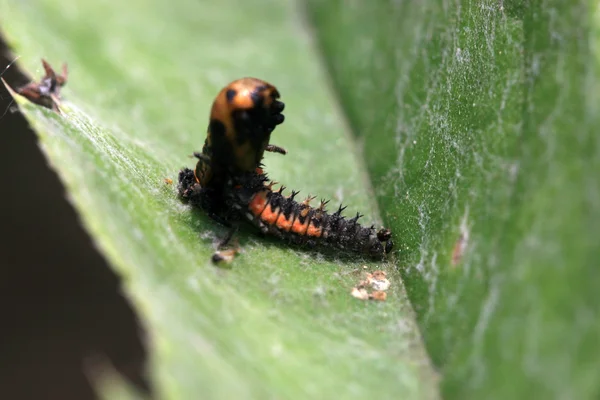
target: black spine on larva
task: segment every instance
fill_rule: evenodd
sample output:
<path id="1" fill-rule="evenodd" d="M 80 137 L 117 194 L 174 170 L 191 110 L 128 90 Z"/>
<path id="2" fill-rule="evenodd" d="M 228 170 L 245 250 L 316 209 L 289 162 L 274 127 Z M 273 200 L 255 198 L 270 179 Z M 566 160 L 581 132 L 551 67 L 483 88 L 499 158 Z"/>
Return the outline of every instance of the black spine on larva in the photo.
<path id="1" fill-rule="evenodd" d="M 283 225 L 275 223 L 266 225 L 262 218 L 253 217 L 246 212 L 246 216 L 251 222 L 265 233 L 269 233 L 293 243 L 310 247 L 318 245 L 323 245 L 368 255 L 375 258 L 381 258 L 391 251 L 393 244 L 390 231 L 386 229 L 376 231 L 374 227 L 364 227 L 357 222 L 361 215 L 357 214 L 354 218 L 348 219 L 341 215 L 345 207 L 341 207 L 333 214 L 327 213 L 324 209 L 311 207 L 294 200 L 295 192 L 289 197 L 284 197 L 280 191 L 274 192 L 266 185 L 267 177 L 263 174 L 245 174 L 234 178 L 230 185 L 232 189 L 229 198 L 230 205 L 241 206 L 242 210 L 247 210 L 253 196 L 261 191 L 266 192 L 267 208 L 278 211 L 278 216 L 285 215 L 288 224 L 303 224 L 309 219 L 309 226 L 322 232 L 320 237 L 308 235 L 306 231 L 300 232 L 286 231 Z"/>

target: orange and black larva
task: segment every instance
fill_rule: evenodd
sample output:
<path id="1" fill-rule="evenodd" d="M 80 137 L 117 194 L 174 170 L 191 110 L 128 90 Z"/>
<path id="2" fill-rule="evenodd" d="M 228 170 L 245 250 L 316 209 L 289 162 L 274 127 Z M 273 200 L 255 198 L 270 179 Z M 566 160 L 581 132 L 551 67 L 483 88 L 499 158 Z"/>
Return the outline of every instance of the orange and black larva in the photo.
<path id="1" fill-rule="evenodd" d="M 244 218 L 248 220 L 265 234 L 270 234 L 298 245 L 303 245 L 312 248 L 322 245 L 367 255 L 376 258 L 382 258 L 392 250 L 391 232 L 387 229 L 376 230 L 373 226 L 365 228 L 358 223 L 359 214 L 349 220 L 340 214 L 346 208 L 340 206 L 336 213 L 330 214 L 324 209 L 327 202 L 322 201 L 319 207 L 315 208 L 310 206 L 311 197 L 300 203 L 293 199 L 299 193 L 294 191 L 287 197 L 283 195 L 283 186 L 277 191 L 273 191 L 266 174 L 254 172 L 231 176 L 223 193 L 227 211 L 223 218 L 230 221 Z M 185 193 L 188 185 L 194 185 L 193 171 L 185 169 L 180 172 L 180 194 Z M 202 200 L 193 194 L 186 197 L 193 204 L 201 206 Z"/>
<path id="2" fill-rule="evenodd" d="M 285 150 L 269 144 L 270 136 L 275 127 L 283 122 L 282 112 L 284 105 L 278 99 L 280 94 L 274 86 L 254 78 L 245 78 L 233 82 L 220 92 L 213 104 L 207 138 L 201 153 L 194 153 L 199 160 L 194 171 L 187 168 L 180 171 L 178 188 L 180 196 L 194 205 L 206 210 L 211 217 L 228 226 L 234 221 L 247 219 L 264 233 L 273 235 L 293 243 L 310 247 L 324 245 L 381 258 L 391 251 L 393 244 L 390 231 L 386 229 L 376 231 L 374 227 L 363 227 L 358 222 L 360 215 L 348 220 L 340 214 L 346 208 L 340 206 L 337 212 L 330 214 L 325 211 L 325 201 L 317 208 L 310 207 L 310 198 L 301 203 L 294 201 L 297 191 L 286 197 L 282 194 L 283 188 L 275 193 L 261 167 L 264 151 L 273 151 L 285 154 Z"/>
<path id="3" fill-rule="evenodd" d="M 231 207 L 244 214 L 247 219 L 264 233 L 273 235 L 298 245 L 305 245 L 311 248 L 320 245 L 324 245 L 349 251 L 366 254 L 375 258 L 381 258 L 391 251 L 393 247 L 390 230 L 386 229 L 376 230 L 374 226 L 364 227 L 356 221 L 362 216 L 358 214 L 353 218 L 347 219 L 340 214 L 346 207 L 340 206 L 335 213 L 329 214 L 325 209 L 328 201 L 321 201 L 320 206 L 316 208 L 309 206 L 314 197 L 310 197 L 299 203 L 293 199 L 299 193 L 293 190 L 289 196 L 283 196 L 283 186 L 277 191 L 272 190 L 273 182 L 269 183 L 266 174 L 248 173 L 231 179 L 232 184 L 227 197 Z"/>

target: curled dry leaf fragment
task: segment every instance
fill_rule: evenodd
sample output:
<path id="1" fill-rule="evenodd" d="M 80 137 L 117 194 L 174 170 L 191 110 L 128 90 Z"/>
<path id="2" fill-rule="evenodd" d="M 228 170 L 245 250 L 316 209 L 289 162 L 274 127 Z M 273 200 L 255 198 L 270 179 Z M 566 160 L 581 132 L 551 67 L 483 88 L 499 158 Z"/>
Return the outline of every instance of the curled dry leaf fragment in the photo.
<path id="1" fill-rule="evenodd" d="M 42 63 L 45 71 L 45 76 L 38 82 L 32 82 L 16 90 L 16 92 L 23 96 L 33 103 L 49 108 L 57 112 L 59 111 L 60 99 L 60 89 L 66 84 L 68 75 L 67 64 L 63 64 L 62 70 L 62 74 L 56 74 L 56 73 L 46 60 L 42 59 Z"/>

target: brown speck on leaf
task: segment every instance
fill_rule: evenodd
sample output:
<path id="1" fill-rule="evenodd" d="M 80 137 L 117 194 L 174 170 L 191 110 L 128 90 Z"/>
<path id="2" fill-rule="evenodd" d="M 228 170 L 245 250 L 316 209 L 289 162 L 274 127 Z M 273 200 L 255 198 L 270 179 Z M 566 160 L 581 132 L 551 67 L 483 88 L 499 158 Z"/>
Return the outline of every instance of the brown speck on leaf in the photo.
<path id="1" fill-rule="evenodd" d="M 60 89 L 66 84 L 68 75 L 67 64 L 63 64 L 62 69 L 62 74 L 56 74 L 56 73 L 46 60 L 42 59 L 42 64 L 45 71 L 45 76 L 38 82 L 32 82 L 16 90 L 16 92 L 23 96 L 33 103 L 53 110 L 59 113 L 60 97 Z"/>
<path id="2" fill-rule="evenodd" d="M 212 261 L 215 263 L 230 263 L 235 257 L 235 255 L 239 253 L 239 249 L 235 248 L 236 249 L 231 249 L 221 250 L 214 253 L 212 257 Z"/>
<path id="3" fill-rule="evenodd" d="M 387 296 L 386 292 L 382 291 L 374 291 L 369 295 L 369 299 L 379 301 L 385 301 L 387 297 Z"/>
<path id="4" fill-rule="evenodd" d="M 173 184 L 173 180 L 170 178 L 165 178 L 164 180 L 165 184 L 169 185 Z"/>
<path id="5" fill-rule="evenodd" d="M 213 263 L 217 264 L 222 263 L 229 263 L 233 261 L 236 255 L 240 253 L 240 249 L 239 245 L 236 239 L 232 248 L 226 249 L 218 250 L 213 254 L 212 259 Z"/>

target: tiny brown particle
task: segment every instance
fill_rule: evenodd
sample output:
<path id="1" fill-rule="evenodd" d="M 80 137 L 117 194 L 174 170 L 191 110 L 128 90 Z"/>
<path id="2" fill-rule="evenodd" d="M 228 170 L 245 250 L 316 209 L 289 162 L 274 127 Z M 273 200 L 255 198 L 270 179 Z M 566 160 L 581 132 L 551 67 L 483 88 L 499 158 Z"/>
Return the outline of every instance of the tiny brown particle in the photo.
<path id="1" fill-rule="evenodd" d="M 165 178 L 164 180 L 165 184 L 169 185 L 173 184 L 173 180 L 170 178 Z"/>
<path id="2" fill-rule="evenodd" d="M 385 301 L 387 297 L 387 295 L 385 292 L 381 291 L 374 291 L 369 295 L 369 299 L 379 301 Z"/>
<path id="3" fill-rule="evenodd" d="M 239 248 L 236 247 L 231 249 L 221 250 L 214 253 L 212 257 L 212 261 L 215 263 L 219 263 L 223 262 L 228 263 L 232 262 L 235 257 L 239 252 Z"/>

